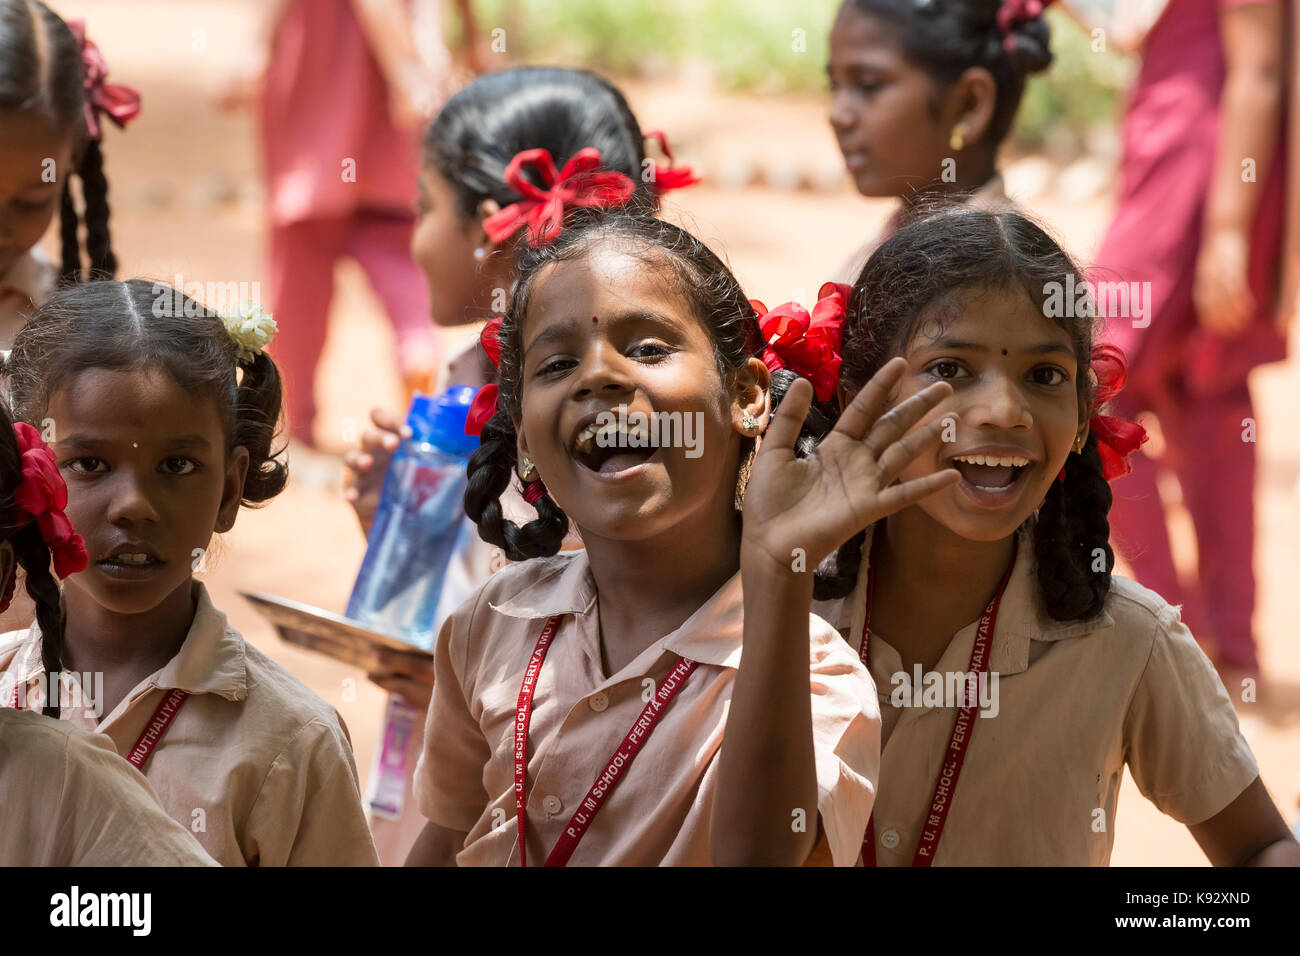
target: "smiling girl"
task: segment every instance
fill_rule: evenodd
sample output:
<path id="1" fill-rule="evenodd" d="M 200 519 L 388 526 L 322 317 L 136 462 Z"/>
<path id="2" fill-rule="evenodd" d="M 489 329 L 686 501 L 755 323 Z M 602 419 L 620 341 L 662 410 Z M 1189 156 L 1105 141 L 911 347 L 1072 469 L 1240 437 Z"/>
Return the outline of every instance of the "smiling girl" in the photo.
<path id="1" fill-rule="evenodd" d="M 852 537 L 823 569 L 817 611 L 838 626 L 867 662 L 881 695 L 883 727 L 881 785 L 865 850 L 867 862 L 888 865 L 1105 865 L 1111 856 L 1118 789 L 1126 764 L 1141 791 L 1164 812 L 1185 824 L 1214 864 L 1298 862 L 1300 854 L 1264 787 L 1225 690 L 1178 615 L 1160 596 L 1110 572 L 1114 558 L 1108 541 L 1109 479 L 1123 474 L 1142 436 L 1138 427 L 1097 413 L 1123 383 L 1123 358 L 1111 349 L 1094 352 L 1092 319 L 1052 316 L 1051 289 L 1080 274 L 1066 254 L 1038 227 L 1020 215 L 958 208 L 938 212 L 900 230 L 873 255 L 857 281 L 844 332 L 841 401 L 847 403 L 891 358 L 907 360 L 894 402 L 943 381 L 954 393 L 929 414 L 935 421 L 957 416 L 942 445 L 903 469 L 904 478 L 942 467 L 956 468 L 962 480 Z M 925 675 L 997 675 L 998 702 L 977 718 L 970 700 L 931 701 L 914 682 L 917 668 Z"/>
<path id="2" fill-rule="evenodd" d="M 969 202 L 989 209 L 1009 206 L 997 166 L 998 149 L 1011 128 L 1029 75 L 1046 69 L 1052 62 L 1049 29 L 1041 14 L 1044 4 L 1033 0 L 844 0 L 832 29 L 827 70 L 831 94 L 829 121 L 857 190 L 866 197 L 899 197 L 901 205 L 880 236 L 869 240 L 845 264 L 837 278 L 851 283 L 874 248 L 899 226 L 910 204 L 942 194 L 965 194 Z"/>
<path id="3" fill-rule="evenodd" d="M 264 503 L 283 490 L 288 473 L 272 448 L 282 405 L 277 367 L 262 350 L 274 328 L 265 316 L 224 320 L 166 285 L 137 281 L 88 283 L 59 293 L 39 309 L 20 333 L 6 367 L 18 416 L 50 433 L 59 469 L 68 481 L 68 517 L 85 539 L 90 565 L 63 584 L 64 633 L 45 633 L 38 624 L 0 639 L 0 671 L 28 685 L 54 673 L 102 675 L 102 691 L 83 687 L 89 706 L 55 709 L 58 717 L 111 737 L 120 753 L 147 776 L 167 812 L 195 833 L 208 852 L 223 865 L 362 864 L 377 862 L 361 807 L 350 741 L 336 711 L 238 635 L 193 573 L 203 568 L 213 534 L 232 530 L 240 506 Z"/>
<path id="4" fill-rule="evenodd" d="M 835 864 L 854 864 L 874 792 L 878 712 L 865 669 L 826 623 L 809 615 L 813 566 L 857 527 L 956 479 L 952 471 L 887 488 L 902 464 L 938 441 L 937 425 L 895 440 L 949 390 L 941 383 L 877 421 L 881 400 L 900 367 L 892 366 L 851 405 L 816 457 L 797 458 L 793 449 L 818 423 L 808 412 L 814 389 L 787 369 L 770 375 L 755 314 L 726 266 L 697 239 L 651 217 L 614 213 L 527 255 L 501 333 L 499 404 L 470 463 L 466 513 L 513 560 L 446 621 L 435 649 L 436 680 L 415 793 L 429 822 L 408 862 L 474 865 L 801 863 L 814 851 L 820 830 Z M 625 447 L 601 417 L 621 410 L 627 415 L 694 417 L 698 458 L 679 446 Z M 500 498 L 517 477 L 538 518 L 520 526 L 503 516 Z M 571 520 L 586 549 L 556 554 Z M 753 447 L 769 420 L 772 426 L 756 459 Z"/>

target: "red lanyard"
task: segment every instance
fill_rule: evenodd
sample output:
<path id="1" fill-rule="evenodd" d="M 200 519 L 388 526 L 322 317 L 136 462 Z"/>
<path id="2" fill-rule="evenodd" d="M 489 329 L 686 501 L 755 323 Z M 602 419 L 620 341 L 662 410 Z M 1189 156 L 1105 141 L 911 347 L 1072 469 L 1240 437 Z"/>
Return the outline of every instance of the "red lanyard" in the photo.
<path id="1" fill-rule="evenodd" d="M 164 697 L 155 710 L 144 730 L 127 756 L 128 761 L 138 769 L 141 769 L 161 739 L 189 693 L 179 689 L 172 689 Z"/>
<path id="2" fill-rule="evenodd" d="M 160 741 L 188 695 L 186 691 L 173 689 L 166 694 L 153 713 L 144 730 L 127 756 L 128 761 L 140 770 Z M 10 704 L 11 709 L 20 709 L 20 685 L 15 687 Z"/>
<path id="3" fill-rule="evenodd" d="M 977 719 L 975 703 L 960 706 L 938 776 L 927 816 L 912 864 L 913 867 L 929 867 L 933 862 L 948 814 L 954 801 L 956 788 Z M 994 629 L 1000 603 L 1015 564 L 1015 552 L 995 595 L 982 614 L 978 626 L 967 674 L 974 674 L 976 682 L 988 669 L 988 648 Z M 860 654 L 862 661 L 870 673 L 868 633 L 874 587 L 875 562 L 869 558 L 865 618 L 862 632 Z M 876 866 L 874 815 L 868 821 L 862 851 L 864 866 Z"/>
<path id="4" fill-rule="evenodd" d="M 695 668 L 695 661 L 680 657 L 639 716 L 575 812 L 545 862 L 545 866 L 565 866 L 586 831 L 652 732 L 662 714 Z M 533 695 L 547 651 L 558 627 L 559 615 L 547 619 L 522 681 L 516 712 L 514 776 L 521 866 L 526 866 L 526 769 L 527 743 Z"/>

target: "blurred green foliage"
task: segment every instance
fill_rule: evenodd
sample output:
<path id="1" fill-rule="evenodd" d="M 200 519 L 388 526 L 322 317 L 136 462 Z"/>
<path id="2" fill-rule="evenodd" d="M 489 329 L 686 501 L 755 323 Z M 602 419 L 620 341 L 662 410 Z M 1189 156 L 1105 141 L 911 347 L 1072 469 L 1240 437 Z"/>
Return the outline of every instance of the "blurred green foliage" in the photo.
<path id="1" fill-rule="evenodd" d="M 506 28 L 507 54 L 513 62 L 582 65 L 613 76 L 669 77 L 677 69 L 704 71 L 723 89 L 764 94 L 824 91 L 829 31 L 839 4 L 831 0 L 540 0 L 477 0 L 475 7 L 485 37 L 496 27 Z M 1093 51 L 1094 40 L 1057 11 L 1050 11 L 1056 64 L 1045 74 L 1030 80 L 1015 135 L 1025 145 L 1038 145 L 1058 124 L 1080 139 L 1093 124 L 1113 118 L 1118 91 L 1127 83 L 1132 66 L 1114 53 Z"/>

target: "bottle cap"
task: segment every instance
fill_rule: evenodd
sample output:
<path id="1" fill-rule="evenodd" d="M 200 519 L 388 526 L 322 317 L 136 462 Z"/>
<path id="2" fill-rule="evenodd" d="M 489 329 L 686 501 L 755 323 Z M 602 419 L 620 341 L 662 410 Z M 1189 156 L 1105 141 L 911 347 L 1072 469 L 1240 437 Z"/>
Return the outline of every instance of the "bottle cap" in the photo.
<path id="1" fill-rule="evenodd" d="M 428 443 L 449 454 L 467 457 L 479 446 L 479 437 L 466 435 L 464 431 L 469 408 L 476 392 L 471 386 L 453 385 L 437 396 L 433 397 L 417 392 L 414 397 L 407 417 L 407 424 L 412 430 L 414 440 Z"/>

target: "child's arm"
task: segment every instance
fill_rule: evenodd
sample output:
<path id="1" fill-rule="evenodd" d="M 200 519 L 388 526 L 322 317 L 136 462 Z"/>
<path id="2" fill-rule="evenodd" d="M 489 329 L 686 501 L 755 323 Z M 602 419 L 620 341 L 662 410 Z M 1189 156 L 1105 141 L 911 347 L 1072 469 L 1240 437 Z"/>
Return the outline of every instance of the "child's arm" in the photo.
<path id="1" fill-rule="evenodd" d="M 464 847 L 468 833 L 454 831 L 428 821 L 413 845 L 404 865 L 408 867 L 450 867 L 456 865 L 455 858 L 460 849 Z"/>
<path id="2" fill-rule="evenodd" d="M 1218 141 L 1193 285 L 1193 295 L 1200 321 L 1207 328 L 1226 336 L 1241 333 L 1249 321 L 1255 306 L 1248 282 L 1250 232 L 1274 155 L 1281 126 L 1284 96 L 1284 10 L 1281 4 L 1252 3 L 1223 10 L 1220 19 L 1226 74 L 1220 102 Z M 1253 161 L 1253 176 L 1247 177 L 1243 162 Z"/>
<path id="3" fill-rule="evenodd" d="M 1260 777 L 1256 777 L 1252 784 L 1226 808 L 1207 821 L 1187 827 L 1214 866 L 1300 866 L 1300 846 L 1292 836 L 1267 791 Z"/>
<path id="4" fill-rule="evenodd" d="M 898 473 L 914 458 L 937 443 L 945 423 L 940 419 L 906 433 L 952 392 L 946 382 L 933 385 L 882 416 L 890 395 L 907 366 L 898 358 L 885 366 L 863 389 L 843 413 L 836 427 L 809 459 L 795 459 L 793 447 L 812 398 L 812 387 L 804 380 L 792 384 L 763 441 L 746 494 L 741 562 L 744 587 L 744 649 L 735 683 L 720 757 L 717 795 L 710 830 L 710 853 L 716 865 L 801 864 L 815 848 L 816 828 L 791 826 L 794 818 L 810 819 L 818 803 L 809 678 L 812 570 L 841 543 L 875 521 L 956 481 L 957 473 L 950 470 L 894 486 Z"/>

